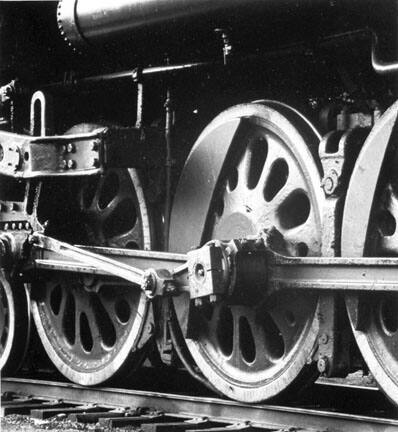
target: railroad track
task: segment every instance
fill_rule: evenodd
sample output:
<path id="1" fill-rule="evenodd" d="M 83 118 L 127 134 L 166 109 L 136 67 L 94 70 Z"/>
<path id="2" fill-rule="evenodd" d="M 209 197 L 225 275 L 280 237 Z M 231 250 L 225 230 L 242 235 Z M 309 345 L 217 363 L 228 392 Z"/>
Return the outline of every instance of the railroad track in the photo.
<path id="1" fill-rule="evenodd" d="M 385 401 L 376 388 L 352 387 L 331 385 L 323 383 L 315 387 L 313 398 L 322 399 L 322 403 L 315 406 L 308 399 L 307 406 L 248 405 L 213 397 L 201 397 L 102 387 L 98 388 L 86 388 L 74 384 L 49 381 L 18 378 L 4 378 L 1 383 L 2 398 L 1 407 L 1 416 L 13 414 L 27 414 L 34 418 L 44 420 L 55 416 L 84 423 L 97 423 L 97 430 L 119 427 L 138 426 L 145 431 L 175 431 L 196 430 L 217 432 L 236 430 L 252 431 L 263 430 L 274 431 L 285 430 L 316 431 L 384 431 L 398 431 L 398 417 L 385 410 Z M 351 404 L 354 408 L 349 412 L 342 407 L 336 408 L 336 400 L 342 400 L 351 399 Z M 327 399 L 335 406 L 334 410 L 326 408 Z M 362 414 L 358 404 L 361 399 L 366 401 L 362 404 Z M 371 409 L 367 408 L 367 399 Z"/>

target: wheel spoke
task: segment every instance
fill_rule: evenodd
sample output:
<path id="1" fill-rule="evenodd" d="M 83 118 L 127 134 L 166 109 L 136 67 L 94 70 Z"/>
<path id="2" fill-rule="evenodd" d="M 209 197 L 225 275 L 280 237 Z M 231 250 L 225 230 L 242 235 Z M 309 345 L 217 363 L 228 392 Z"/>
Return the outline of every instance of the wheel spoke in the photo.
<path id="1" fill-rule="evenodd" d="M 261 189 L 261 194 L 263 194 L 267 184 L 269 181 L 270 177 L 273 173 L 272 167 L 274 166 L 277 161 L 281 160 L 285 161 L 285 153 L 281 147 L 280 141 L 278 140 L 269 133 L 266 137 L 268 144 L 268 152 L 267 157 L 262 170 L 260 178 L 258 183 L 257 188 Z"/>
<path id="2" fill-rule="evenodd" d="M 242 353 L 246 360 L 251 363 L 251 367 L 260 370 L 271 366 L 274 356 L 272 342 L 267 336 L 266 329 L 258 316 L 258 311 L 254 311 L 253 309 L 245 308 L 245 311 L 242 317 L 247 320 L 240 323 L 244 330 L 240 333 L 245 336 L 243 339 L 244 343 Z M 261 315 L 265 312 L 261 311 Z"/>
<path id="3" fill-rule="evenodd" d="M 98 320 L 101 318 L 96 315 L 95 314 L 93 318 L 88 320 L 88 326 L 90 330 L 91 336 L 93 340 L 93 350 L 96 351 L 100 351 L 102 350 L 101 346 L 100 346 L 103 339 L 103 336 L 98 325 Z"/>
<path id="4" fill-rule="evenodd" d="M 108 243 L 110 247 L 120 247 L 120 246 L 131 249 L 139 249 L 140 240 L 142 237 L 142 228 L 137 221 L 133 227 L 128 231 L 124 233 L 120 234 L 108 239 Z"/>
<path id="5" fill-rule="evenodd" d="M 58 315 L 57 313 L 57 318 L 60 324 L 64 318 L 67 300 L 67 296 L 65 290 L 63 290 L 61 291 L 62 295 L 59 310 Z"/>

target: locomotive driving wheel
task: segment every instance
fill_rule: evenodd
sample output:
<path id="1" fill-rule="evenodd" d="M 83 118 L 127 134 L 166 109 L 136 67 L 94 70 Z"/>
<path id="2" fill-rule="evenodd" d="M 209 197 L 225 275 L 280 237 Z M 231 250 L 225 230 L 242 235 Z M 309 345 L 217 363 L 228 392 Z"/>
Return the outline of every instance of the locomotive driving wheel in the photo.
<path id="1" fill-rule="evenodd" d="M 398 160 L 398 154 L 396 149 L 398 101 L 379 119 L 366 140 L 356 163 L 347 192 L 343 221 L 341 246 L 342 256 L 350 257 L 371 256 L 398 256 L 398 177 L 396 168 Z M 367 366 L 381 388 L 393 402 L 398 403 L 398 295 L 394 293 L 378 293 L 376 294 L 351 294 L 346 296 L 346 306 L 355 338 Z"/>
<path id="2" fill-rule="evenodd" d="M 4 271 L 0 271 L 0 370 L 2 375 L 6 376 L 14 373 L 18 370 L 22 363 L 29 343 L 30 327 L 29 296 L 27 288 L 19 284 L 17 285 L 10 283 Z"/>
<path id="3" fill-rule="evenodd" d="M 35 294 L 32 308 L 34 320 L 45 349 L 53 363 L 68 379 L 83 385 L 95 385 L 134 371 L 142 362 L 146 355 L 149 337 L 148 328 L 151 311 L 146 297 L 139 288 L 128 283 L 101 276 L 91 275 L 61 274 L 53 272 L 35 283 L 33 287 Z M 151 249 L 152 241 L 149 218 L 143 191 L 137 171 L 132 169 L 110 169 L 102 176 L 77 181 L 70 185 L 71 196 L 64 199 L 69 208 L 62 207 L 48 223 L 48 231 L 51 236 L 73 243 L 109 247 Z M 71 129 L 68 133 L 88 132 L 94 129 L 96 125 L 80 125 Z M 46 196 L 50 203 L 54 201 L 54 197 Z"/>
<path id="4" fill-rule="evenodd" d="M 264 102 L 236 106 L 219 115 L 204 131 L 193 148 L 185 165 L 176 194 L 171 219 L 170 250 L 184 252 L 211 239 L 225 240 L 258 234 L 262 230 L 274 226 L 283 236 L 283 252 L 295 256 L 315 256 L 320 254 L 321 242 L 321 217 L 322 197 L 319 171 L 309 148 L 316 149 L 320 137 L 307 121 L 295 110 L 275 102 Z M 304 380 L 315 378 L 314 369 L 308 364 L 316 344 L 318 326 L 317 315 L 318 296 L 313 294 L 303 295 L 293 290 L 288 292 L 276 293 L 259 301 L 246 299 L 243 304 L 230 303 L 226 300 L 194 307 L 190 324 L 190 336 L 185 339 L 188 349 L 203 374 L 219 392 L 229 397 L 246 402 L 260 402 L 275 396 Z"/>

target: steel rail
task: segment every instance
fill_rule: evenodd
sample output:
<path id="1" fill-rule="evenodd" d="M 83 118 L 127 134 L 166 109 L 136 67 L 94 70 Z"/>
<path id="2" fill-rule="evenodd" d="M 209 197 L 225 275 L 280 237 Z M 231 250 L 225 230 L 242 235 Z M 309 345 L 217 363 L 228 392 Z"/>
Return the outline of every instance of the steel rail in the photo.
<path id="1" fill-rule="evenodd" d="M 216 421 L 239 422 L 247 420 L 255 427 L 273 428 L 277 429 L 293 427 L 307 429 L 359 432 L 374 432 L 378 431 L 389 432 L 398 431 L 398 420 L 320 410 L 272 405 L 248 405 L 232 401 L 209 397 L 198 397 L 124 389 L 83 387 L 72 383 L 63 383 L 16 378 L 3 378 L 1 382 L 1 392 L 10 392 L 55 400 L 62 400 L 69 403 L 102 404 L 105 400 L 107 405 L 135 408 L 146 407 L 162 411 L 168 414 L 180 414 L 196 416 L 205 416 Z"/>

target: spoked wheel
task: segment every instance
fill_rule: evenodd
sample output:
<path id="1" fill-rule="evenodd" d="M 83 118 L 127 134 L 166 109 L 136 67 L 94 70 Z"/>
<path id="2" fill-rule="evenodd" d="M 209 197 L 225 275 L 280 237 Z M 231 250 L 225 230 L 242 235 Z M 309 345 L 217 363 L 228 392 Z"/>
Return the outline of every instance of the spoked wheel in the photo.
<path id="1" fill-rule="evenodd" d="M 80 276 L 69 274 L 61 275 L 54 272 L 45 279 L 38 281 L 33 288 L 35 292 L 35 299 L 32 309 L 35 322 L 46 351 L 55 366 L 70 380 L 83 385 L 95 385 L 135 370 L 142 362 L 146 354 L 147 328 L 149 311 L 149 303 L 139 287 L 120 281 L 92 275 Z M 152 244 L 148 213 L 139 177 L 135 170 L 108 170 L 103 176 L 84 180 L 77 188 L 77 194 L 75 206 L 68 203 L 74 210 L 69 210 L 61 220 L 55 223 L 49 220 L 50 235 L 72 242 L 87 245 L 149 249 Z M 95 127 L 88 125 L 72 128 L 71 132 L 87 132 Z"/>
<path id="2" fill-rule="evenodd" d="M 308 146 L 316 146 L 320 139 L 310 125 L 294 110 L 275 102 L 267 102 L 235 106 L 218 116 L 205 130 L 195 145 L 187 161 L 177 191 L 171 219 L 171 250 L 181 252 L 212 239 L 225 240 L 259 234 L 261 230 L 274 226 L 283 236 L 283 252 L 295 256 L 319 256 L 321 243 L 321 212 L 322 198 L 319 172 Z M 313 368 L 307 364 L 316 344 L 318 325 L 316 315 L 318 296 L 310 294 L 305 296 L 293 290 L 272 295 L 255 304 L 249 300 L 242 304 L 230 304 L 225 301 L 193 308 L 192 331 L 193 337 L 185 340 L 189 351 L 204 375 L 218 391 L 229 397 L 246 402 L 260 402 L 275 396 L 297 383 L 315 376 Z"/>
<path id="3" fill-rule="evenodd" d="M 0 369 L 2 376 L 10 375 L 16 372 L 22 364 L 29 343 L 30 329 L 29 295 L 25 286 L 21 285 L 12 285 L 2 270 L 0 273 Z"/>
<path id="4" fill-rule="evenodd" d="M 350 180 L 344 212 L 342 235 L 342 255 L 347 257 L 364 256 L 398 256 L 398 175 L 396 170 L 398 153 L 395 149 L 398 102 L 386 112 L 372 130 L 363 147 Z M 394 403 L 398 404 L 398 295 L 393 293 L 362 295 L 346 295 L 347 309 L 356 341 L 366 363 L 381 388 Z"/>

